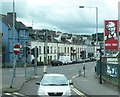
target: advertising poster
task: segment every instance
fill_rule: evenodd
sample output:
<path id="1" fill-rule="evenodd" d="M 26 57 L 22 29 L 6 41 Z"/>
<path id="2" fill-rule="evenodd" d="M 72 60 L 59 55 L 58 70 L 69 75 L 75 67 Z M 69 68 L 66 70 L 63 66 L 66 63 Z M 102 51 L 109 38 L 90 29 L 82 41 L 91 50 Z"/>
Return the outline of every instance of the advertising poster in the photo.
<path id="1" fill-rule="evenodd" d="M 105 20 L 104 27 L 104 36 L 105 46 L 105 50 L 118 50 L 118 20 Z"/>
<path id="2" fill-rule="evenodd" d="M 112 77 L 117 77 L 118 75 L 118 73 L 117 66 L 113 64 L 108 64 L 107 67 L 107 74 Z"/>
<path id="3" fill-rule="evenodd" d="M 107 58 L 107 74 L 112 77 L 117 77 L 118 75 L 118 62 L 117 58 Z"/>

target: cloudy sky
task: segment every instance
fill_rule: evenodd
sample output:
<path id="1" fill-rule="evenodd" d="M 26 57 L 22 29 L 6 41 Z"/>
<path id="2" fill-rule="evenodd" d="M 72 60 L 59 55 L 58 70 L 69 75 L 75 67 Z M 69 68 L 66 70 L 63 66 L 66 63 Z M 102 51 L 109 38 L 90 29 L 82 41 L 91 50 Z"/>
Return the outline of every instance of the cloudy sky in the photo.
<path id="1" fill-rule="evenodd" d="M 91 34 L 96 33 L 95 26 L 96 28 L 96 8 L 94 7 L 98 7 L 98 23 L 99 27 L 98 32 L 100 33 L 104 31 L 104 20 L 114 20 L 118 19 L 118 3 L 120 0 L 14 0 L 15 1 L 15 10 L 17 14 L 17 20 L 22 22 L 27 26 L 31 26 L 35 29 L 39 29 L 46 28 L 52 30 L 61 31 L 65 33 L 69 33 L 86 34 Z M 12 12 L 13 10 L 12 0 L 2 0 L 0 5 L 2 9 L 1 13 L 3 14 L 7 14 L 7 12 Z M 85 8 L 79 8 L 79 6 L 85 6 Z"/>

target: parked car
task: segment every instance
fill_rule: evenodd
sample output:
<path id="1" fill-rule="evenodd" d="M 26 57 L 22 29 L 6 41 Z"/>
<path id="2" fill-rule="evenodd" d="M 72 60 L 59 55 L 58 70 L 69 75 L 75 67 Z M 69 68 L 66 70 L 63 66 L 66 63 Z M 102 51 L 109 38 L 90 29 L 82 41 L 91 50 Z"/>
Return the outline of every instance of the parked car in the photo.
<path id="1" fill-rule="evenodd" d="M 40 82 L 36 82 L 37 86 L 38 84 L 39 86 L 37 94 L 40 96 L 46 96 L 44 97 L 49 96 L 64 96 L 62 97 L 67 96 L 71 96 L 71 90 L 70 85 L 74 84 L 73 83 L 68 81 L 67 77 L 63 74 L 44 74 L 44 75 L 41 80 Z"/>
<path id="2" fill-rule="evenodd" d="M 52 60 L 51 63 L 52 66 L 58 66 L 63 64 L 61 61 L 57 60 Z"/>

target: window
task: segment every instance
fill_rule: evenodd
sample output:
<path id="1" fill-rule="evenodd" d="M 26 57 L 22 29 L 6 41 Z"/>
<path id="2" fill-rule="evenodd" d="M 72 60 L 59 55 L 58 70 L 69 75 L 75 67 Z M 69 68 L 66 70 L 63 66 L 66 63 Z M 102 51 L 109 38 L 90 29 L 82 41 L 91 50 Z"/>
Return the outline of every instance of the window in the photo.
<path id="1" fill-rule="evenodd" d="M 49 55 L 49 46 L 47 46 L 47 52 Z"/>
<path id="2" fill-rule="evenodd" d="M 44 55 L 45 53 L 45 45 L 44 47 Z"/>
<path id="3" fill-rule="evenodd" d="M 54 59 L 56 59 L 56 55 L 54 55 Z"/>
<path id="4" fill-rule="evenodd" d="M 41 61 L 41 56 L 40 58 L 40 63 Z"/>
<path id="5" fill-rule="evenodd" d="M 51 55 L 52 53 L 52 45 L 51 47 Z"/>
<path id="6" fill-rule="evenodd" d="M 60 53 L 60 47 L 58 47 L 58 53 Z"/>
<path id="7" fill-rule="evenodd" d="M 66 52 L 66 46 L 65 48 L 65 54 Z"/>
<path id="8" fill-rule="evenodd" d="M 41 46 L 39 46 L 39 54 L 41 54 Z"/>
<path id="9" fill-rule="evenodd" d="M 54 49 L 54 53 L 56 53 L 56 46 Z"/>
<path id="10" fill-rule="evenodd" d="M 69 52 L 69 46 L 68 48 L 68 54 Z"/>

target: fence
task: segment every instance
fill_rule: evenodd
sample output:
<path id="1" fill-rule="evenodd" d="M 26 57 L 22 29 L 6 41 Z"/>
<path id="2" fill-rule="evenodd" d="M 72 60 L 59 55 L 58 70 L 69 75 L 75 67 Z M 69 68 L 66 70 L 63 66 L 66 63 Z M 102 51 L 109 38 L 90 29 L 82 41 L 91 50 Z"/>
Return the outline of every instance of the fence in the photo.
<path id="1" fill-rule="evenodd" d="M 120 65 L 118 59 L 119 58 L 112 57 L 106 58 L 108 57 L 102 57 L 101 60 L 98 60 L 96 66 L 96 73 L 98 77 L 101 75 L 102 75 L 102 78 L 103 80 L 108 82 L 116 86 L 119 86 L 120 84 L 120 74 L 119 70 L 120 66 L 118 65 Z"/>

